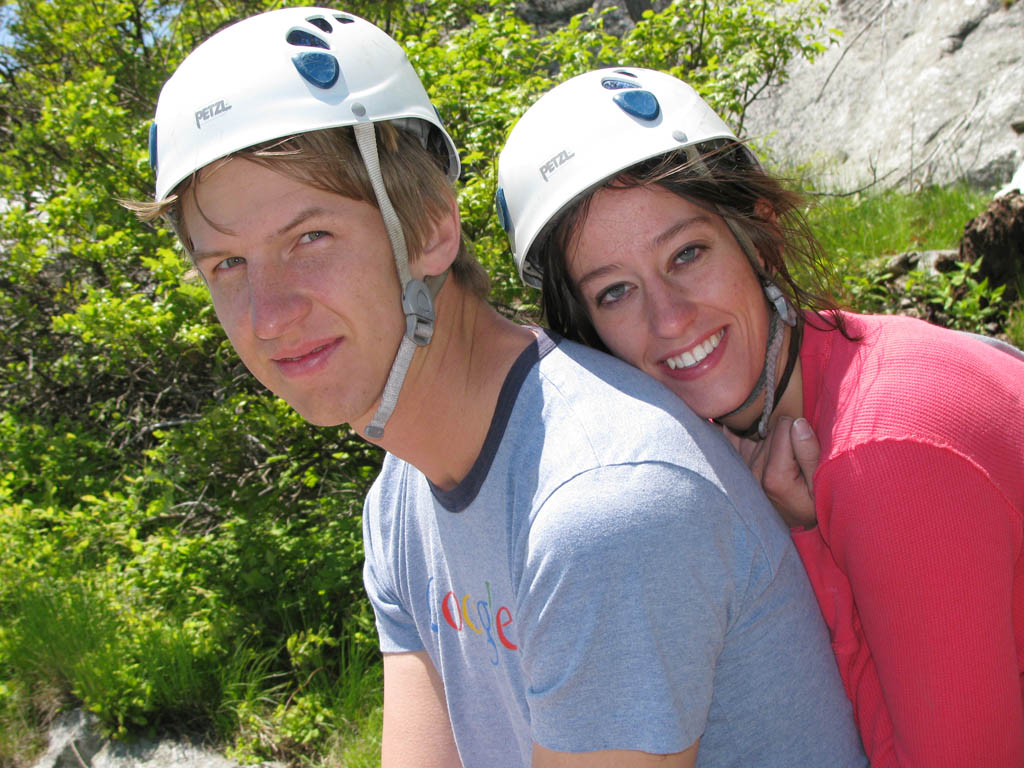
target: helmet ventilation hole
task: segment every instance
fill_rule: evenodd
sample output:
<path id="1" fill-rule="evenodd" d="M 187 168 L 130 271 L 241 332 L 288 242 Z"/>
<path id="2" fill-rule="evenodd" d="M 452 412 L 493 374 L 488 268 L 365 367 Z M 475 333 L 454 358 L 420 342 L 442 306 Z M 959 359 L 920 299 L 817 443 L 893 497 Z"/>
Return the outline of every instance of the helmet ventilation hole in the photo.
<path id="1" fill-rule="evenodd" d="M 639 84 L 634 82 L 630 82 L 615 78 L 604 78 L 601 82 L 602 87 L 608 90 L 635 89 L 641 88 Z"/>
<path id="2" fill-rule="evenodd" d="M 329 89 L 336 83 L 340 74 L 339 64 L 333 55 L 316 51 L 307 51 L 293 57 L 292 61 L 300 75 L 308 82 L 318 88 Z M 304 29 L 293 29 L 286 35 L 286 41 L 291 45 L 298 47 L 329 49 L 328 43 L 315 34 Z M 321 17 L 314 17 L 306 20 L 325 32 L 333 31 L 330 23 Z"/>
<path id="3" fill-rule="evenodd" d="M 495 200 L 499 224 L 506 233 L 510 232 L 511 223 L 511 219 L 509 214 L 505 197 L 504 190 L 499 187 L 497 191 Z"/>
<path id="4" fill-rule="evenodd" d="M 306 20 L 311 24 L 315 26 L 325 33 L 331 33 L 333 29 L 329 22 L 325 19 L 321 17 L 313 17 Z"/>
<path id="5" fill-rule="evenodd" d="M 296 46 L 329 49 L 328 43 L 315 35 L 305 30 L 297 29 L 293 29 L 288 34 L 286 39 L 289 44 Z"/>

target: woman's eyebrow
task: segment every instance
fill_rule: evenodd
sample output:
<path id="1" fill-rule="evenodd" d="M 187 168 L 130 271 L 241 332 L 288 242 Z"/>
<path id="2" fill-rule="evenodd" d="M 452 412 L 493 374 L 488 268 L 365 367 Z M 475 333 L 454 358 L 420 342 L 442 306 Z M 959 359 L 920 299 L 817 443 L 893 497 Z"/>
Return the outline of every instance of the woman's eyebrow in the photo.
<path id="1" fill-rule="evenodd" d="M 688 228 L 699 224 L 710 225 L 712 221 L 710 214 L 696 214 L 698 215 L 681 219 L 668 227 L 650 240 L 648 246 L 652 250 L 660 247 Z M 618 267 L 614 264 L 605 264 L 583 275 L 576 284 L 579 290 L 589 281 L 597 279 Z"/>
<path id="2" fill-rule="evenodd" d="M 611 272 L 618 268 L 618 264 L 608 264 L 597 268 L 583 275 L 577 283 L 577 289 L 581 289 L 589 281 L 598 279 L 608 272 Z"/>
<path id="3" fill-rule="evenodd" d="M 682 219 L 667 228 L 650 241 L 651 247 L 657 247 L 662 246 L 678 234 L 691 226 L 698 224 L 712 224 L 711 216 L 707 214 L 698 214 L 694 216 Z"/>

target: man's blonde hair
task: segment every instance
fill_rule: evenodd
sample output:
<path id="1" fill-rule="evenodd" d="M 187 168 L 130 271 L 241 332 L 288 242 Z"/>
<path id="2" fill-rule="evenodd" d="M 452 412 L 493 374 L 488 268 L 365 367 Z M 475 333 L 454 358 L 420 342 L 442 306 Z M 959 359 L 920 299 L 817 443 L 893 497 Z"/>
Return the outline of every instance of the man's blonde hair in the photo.
<path id="1" fill-rule="evenodd" d="M 445 172 L 446 158 L 423 147 L 416 136 L 386 121 L 374 124 L 381 172 L 392 204 L 402 226 L 410 261 L 414 262 L 422 252 L 435 222 L 448 215 L 455 202 L 455 192 Z M 245 159 L 316 188 L 377 206 L 376 198 L 351 127 L 345 126 L 302 133 L 262 143 L 234 153 L 218 163 L 237 157 Z M 165 200 L 158 202 L 131 202 L 125 204 L 147 222 L 164 216 L 170 223 L 190 256 L 194 248 L 182 212 L 182 201 L 190 194 L 196 205 L 197 172 L 181 182 Z M 472 255 L 463 236 L 457 257 L 451 268 L 452 277 L 470 293 L 480 298 L 487 298 L 489 283 L 486 272 Z"/>

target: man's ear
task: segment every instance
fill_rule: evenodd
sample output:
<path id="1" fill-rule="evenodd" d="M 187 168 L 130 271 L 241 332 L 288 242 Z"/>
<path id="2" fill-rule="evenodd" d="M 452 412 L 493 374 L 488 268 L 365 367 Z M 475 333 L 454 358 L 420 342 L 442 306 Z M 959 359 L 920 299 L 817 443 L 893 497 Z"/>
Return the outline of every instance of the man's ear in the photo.
<path id="1" fill-rule="evenodd" d="M 461 223 L 457 204 L 453 199 L 447 212 L 433 222 L 424 242 L 422 252 L 416 260 L 410 264 L 410 269 L 414 277 L 421 280 L 426 276 L 441 274 L 450 267 L 458 254 L 461 243 Z"/>

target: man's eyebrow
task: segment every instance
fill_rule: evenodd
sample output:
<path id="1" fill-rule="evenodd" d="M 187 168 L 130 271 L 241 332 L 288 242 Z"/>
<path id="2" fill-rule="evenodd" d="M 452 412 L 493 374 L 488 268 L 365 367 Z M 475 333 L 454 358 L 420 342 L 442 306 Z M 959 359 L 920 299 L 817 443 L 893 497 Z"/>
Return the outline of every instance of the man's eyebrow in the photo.
<path id="1" fill-rule="evenodd" d="M 230 252 L 222 250 L 215 250 L 213 251 L 194 251 L 190 254 L 192 262 L 197 265 L 204 261 L 215 258 L 219 260 L 232 255 Z"/>
<path id="2" fill-rule="evenodd" d="M 309 219 L 327 213 L 326 209 L 320 206 L 312 206 L 298 212 L 294 217 L 274 233 L 274 237 L 278 237 L 301 225 L 301 224 Z M 213 251 L 199 251 L 193 252 L 192 258 L 195 263 L 215 257 L 222 258 L 233 255 L 230 251 L 220 250 Z M 228 234 L 235 234 L 231 231 L 221 230 Z"/>
<path id="3" fill-rule="evenodd" d="M 653 249 L 660 247 L 686 229 L 697 224 L 711 224 L 712 220 L 709 214 L 698 214 L 694 216 L 681 219 L 668 227 L 649 241 L 649 247 Z M 601 277 L 605 274 L 615 269 L 618 265 L 611 264 L 601 266 L 582 276 L 577 284 L 577 289 L 581 289 L 587 282 Z"/>
<path id="4" fill-rule="evenodd" d="M 309 219 L 327 213 L 326 209 L 320 206 L 312 206 L 298 212 L 294 218 L 276 231 L 275 236 L 279 236 L 284 234 Z"/>

